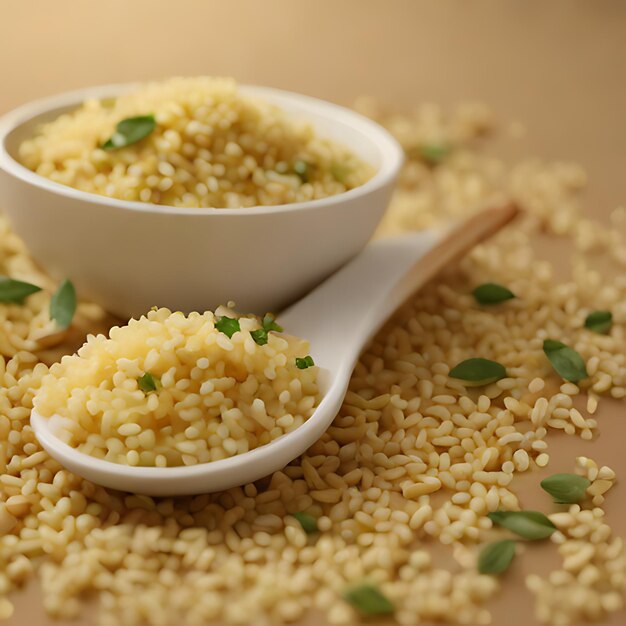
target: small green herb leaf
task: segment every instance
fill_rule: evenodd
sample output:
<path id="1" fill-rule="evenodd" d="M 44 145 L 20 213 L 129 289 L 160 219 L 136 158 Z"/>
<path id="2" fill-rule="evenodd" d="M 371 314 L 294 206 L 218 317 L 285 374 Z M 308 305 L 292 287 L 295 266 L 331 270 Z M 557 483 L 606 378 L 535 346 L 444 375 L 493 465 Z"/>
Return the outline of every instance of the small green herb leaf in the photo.
<path id="1" fill-rule="evenodd" d="M 394 613 L 394 606 L 391 602 L 382 592 L 379 588 L 371 584 L 365 583 L 346 590 L 343 594 L 343 599 L 364 615 L 382 615 Z"/>
<path id="2" fill-rule="evenodd" d="M 268 336 L 270 331 L 283 332 L 283 328 L 276 323 L 274 315 L 271 313 L 266 313 L 261 322 L 262 328 L 255 330 L 250 333 L 255 342 L 259 345 L 264 345 L 268 343 Z"/>
<path id="3" fill-rule="evenodd" d="M 417 156 L 426 163 L 432 166 L 440 164 L 448 157 L 452 150 L 451 146 L 444 144 L 426 144 L 419 147 L 417 151 Z"/>
<path id="4" fill-rule="evenodd" d="M 345 183 L 347 178 L 351 171 L 350 167 L 342 163 L 333 163 L 330 168 L 331 174 L 336 181 L 341 183 Z"/>
<path id="5" fill-rule="evenodd" d="M 606 334 L 611 329 L 613 318 L 611 311 L 594 311 L 587 316 L 584 323 L 585 327 L 599 334 Z"/>
<path id="6" fill-rule="evenodd" d="M 231 318 L 226 316 L 222 316 L 219 320 L 215 322 L 215 328 L 226 335 L 231 339 L 235 332 L 239 332 L 241 329 L 239 320 L 235 318 Z"/>
<path id="7" fill-rule="evenodd" d="M 250 334 L 254 341 L 259 345 L 264 345 L 268 343 L 268 331 L 263 328 L 251 331 Z"/>
<path id="8" fill-rule="evenodd" d="M 70 280 L 66 278 L 53 295 L 50 302 L 49 313 L 51 319 L 55 321 L 60 329 L 65 329 L 70 326 L 77 306 L 76 292 L 74 286 Z"/>
<path id="9" fill-rule="evenodd" d="M 139 387 L 144 393 L 148 394 L 148 393 L 157 391 L 160 381 L 157 377 L 152 375 L 151 373 L 147 372 L 142 376 L 137 379 Z"/>
<path id="10" fill-rule="evenodd" d="M 41 291 L 41 288 L 35 285 L 23 281 L 15 280 L 5 276 L 0 276 L 0 302 L 23 304 L 26 297 L 34 293 Z"/>
<path id="11" fill-rule="evenodd" d="M 292 515 L 299 522 L 305 533 L 310 534 L 314 533 L 318 531 L 317 522 L 316 518 L 309 514 L 302 512 L 297 512 Z"/>
<path id="12" fill-rule="evenodd" d="M 516 549 L 516 542 L 513 540 L 503 540 L 486 545 L 481 551 L 478 560 L 478 571 L 482 574 L 500 574 L 507 570 L 515 555 Z"/>
<path id="13" fill-rule="evenodd" d="M 550 536 L 556 529 L 553 523 L 542 513 L 534 511 L 496 511 L 488 514 L 488 517 L 495 523 L 527 539 L 533 540 L 544 539 Z"/>
<path id="14" fill-rule="evenodd" d="M 504 366 L 497 362 L 482 358 L 470 358 L 460 363 L 451 370 L 449 374 L 450 377 L 463 380 L 469 386 L 478 386 L 492 383 L 506 377 L 507 374 Z"/>
<path id="15" fill-rule="evenodd" d="M 584 360 L 575 350 L 558 341 L 546 339 L 543 344 L 543 348 L 544 352 L 552 364 L 556 372 L 563 378 L 568 381 L 576 383 L 588 376 Z"/>
<path id="16" fill-rule="evenodd" d="M 138 142 L 146 137 L 153 132 L 156 127 L 156 121 L 153 115 L 145 115 L 124 119 L 117 124 L 116 130 L 111 137 L 101 147 L 105 150 L 112 150 L 128 146 Z"/>
<path id="17" fill-rule="evenodd" d="M 306 355 L 308 356 L 302 358 L 296 357 L 295 361 L 298 369 L 306 369 L 310 367 L 315 365 L 313 359 L 310 355 Z"/>
<path id="18" fill-rule="evenodd" d="M 484 305 L 497 304 L 516 297 L 507 287 L 494 283 L 486 283 L 477 287 L 473 290 L 473 294 L 477 302 Z"/>
<path id="19" fill-rule="evenodd" d="M 271 313 L 266 313 L 262 321 L 262 327 L 267 331 L 283 332 L 284 328 L 276 323 L 274 315 Z"/>
<path id="20" fill-rule="evenodd" d="M 293 169 L 295 173 L 300 179 L 304 183 L 309 182 L 310 174 L 310 165 L 306 161 L 298 159 L 294 162 Z"/>
<path id="21" fill-rule="evenodd" d="M 587 489 L 591 483 L 586 477 L 570 473 L 562 473 L 560 474 L 555 474 L 541 481 L 541 487 L 549 494 L 553 497 L 555 502 L 561 504 L 568 504 L 577 503 L 585 498 Z"/>

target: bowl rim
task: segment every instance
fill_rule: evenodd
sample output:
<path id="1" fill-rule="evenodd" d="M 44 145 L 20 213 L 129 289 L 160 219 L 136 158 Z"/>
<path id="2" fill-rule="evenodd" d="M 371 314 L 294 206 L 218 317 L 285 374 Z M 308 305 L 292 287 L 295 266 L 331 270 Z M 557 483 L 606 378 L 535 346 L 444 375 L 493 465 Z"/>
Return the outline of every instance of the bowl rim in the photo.
<path id="1" fill-rule="evenodd" d="M 108 206 L 123 210 L 170 215 L 212 215 L 231 216 L 256 215 L 316 209 L 359 199 L 393 183 L 404 161 L 404 151 L 396 139 L 379 124 L 348 108 L 314 97 L 276 88 L 256 85 L 238 84 L 242 92 L 265 97 L 271 102 L 289 101 L 313 116 L 334 120 L 359 132 L 370 141 L 380 154 L 380 164 L 374 175 L 363 184 L 348 191 L 318 199 L 279 205 L 246 207 L 242 208 L 181 207 L 123 200 L 80 190 L 51 180 L 29 169 L 14 158 L 7 149 L 6 140 L 11 133 L 38 116 L 73 105 L 77 106 L 86 99 L 112 97 L 141 86 L 140 82 L 128 82 L 88 87 L 38 99 L 19 106 L 0 117 L 0 169 L 29 185 L 63 196 L 84 202 Z"/>

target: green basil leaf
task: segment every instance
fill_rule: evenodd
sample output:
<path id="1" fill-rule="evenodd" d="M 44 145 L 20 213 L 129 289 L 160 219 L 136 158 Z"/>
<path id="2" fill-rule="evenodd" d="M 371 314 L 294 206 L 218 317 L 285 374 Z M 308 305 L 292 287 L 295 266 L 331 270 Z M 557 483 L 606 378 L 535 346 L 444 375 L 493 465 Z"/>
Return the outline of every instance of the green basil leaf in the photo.
<path id="1" fill-rule="evenodd" d="M 484 305 L 497 304 L 516 297 L 507 287 L 494 283 L 486 283 L 477 287 L 473 290 L 473 294 L 477 302 Z"/>
<path id="2" fill-rule="evenodd" d="M 544 352 L 552 364 L 556 372 L 565 380 L 575 383 L 587 377 L 588 375 L 584 361 L 578 352 L 558 341 L 546 339 L 543 344 L 543 348 Z"/>
<path id="3" fill-rule="evenodd" d="M 25 282 L 17 280 L 4 276 L 0 276 L 0 302 L 23 304 L 24 300 L 31 294 L 41 291 L 41 288 L 35 285 Z"/>
<path id="4" fill-rule="evenodd" d="M 295 173 L 300 179 L 303 184 L 309 182 L 310 176 L 310 171 L 311 167 L 306 161 L 302 160 L 296 160 L 293 165 L 293 169 Z"/>
<path id="5" fill-rule="evenodd" d="M 420 146 L 417 150 L 417 157 L 432 166 L 440 164 L 448 157 L 452 150 L 451 146 L 446 144 L 427 144 Z"/>
<path id="6" fill-rule="evenodd" d="M 606 334 L 611 329 L 613 318 L 611 311 L 594 311 L 587 316 L 584 323 L 585 327 L 599 334 Z"/>
<path id="7" fill-rule="evenodd" d="M 156 127 L 156 121 L 153 115 L 145 115 L 128 118 L 121 121 L 116 125 L 116 130 L 111 137 L 101 147 L 105 150 L 112 150 L 128 146 L 138 142 L 146 137 L 153 132 Z"/>
<path id="8" fill-rule="evenodd" d="M 284 328 L 276 323 L 274 315 L 270 313 L 266 313 L 262 321 L 262 327 L 267 331 L 283 332 Z"/>
<path id="9" fill-rule="evenodd" d="M 561 504 L 566 504 L 577 503 L 585 498 L 587 489 L 592 482 L 586 477 L 570 473 L 562 473 L 560 474 L 555 474 L 542 480 L 540 484 L 543 489 L 554 498 L 555 502 Z"/>
<path id="10" fill-rule="evenodd" d="M 544 539 L 550 536 L 556 529 L 553 523 L 542 513 L 534 511 L 496 511 L 488 514 L 488 517 L 495 523 L 527 539 L 533 540 Z"/>
<path id="11" fill-rule="evenodd" d="M 298 520 L 305 533 L 310 534 L 314 533 L 318 531 L 317 522 L 316 518 L 309 514 L 302 512 L 297 512 L 292 514 L 294 518 Z"/>
<path id="12" fill-rule="evenodd" d="M 51 319 L 56 321 L 57 325 L 60 329 L 65 329 L 70 326 L 76 310 L 77 304 L 76 292 L 74 286 L 70 280 L 66 278 L 53 295 L 50 302 L 49 313 Z"/>
<path id="13" fill-rule="evenodd" d="M 296 357 L 295 362 L 298 369 L 307 369 L 307 368 L 315 365 L 313 359 L 310 355 L 306 355 L 308 356 L 302 358 Z"/>
<path id="14" fill-rule="evenodd" d="M 450 377 L 463 380 L 469 386 L 478 386 L 492 383 L 506 377 L 507 374 L 504 366 L 497 362 L 482 358 L 470 358 L 460 363 L 451 370 L 449 374 Z"/>
<path id="15" fill-rule="evenodd" d="M 157 391 L 160 384 L 160 380 L 155 376 L 147 372 L 142 376 L 138 380 L 138 384 L 140 389 L 146 394 Z"/>
<path id="16" fill-rule="evenodd" d="M 504 540 L 488 544 L 481 550 L 478 561 L 478 571 L 482 574 L 500 574 L 507 570 L 515 555 L 516 551 L 516 542 L 513 540 Z"/>
<path id="17" fill-rule="evenodd" d="M 239 332 L 241 329 L 239 320 L 235 318 L 231 318 L 226 316 L 224 316 L 215 322 L 215 328 L 226 335 L 231 339 L 235 332 Z"/>
<path id="18" fill-rule="evenodd" d="M 254 341 L 259 345 L 264 345 L 268 343 L 268 332 L 263 328 L 251 331 L 250 334 Z"/>
<path id="19" fill-rule="evenodd" d="M 274 315 L 271 313 L 266 313 L 263 318 L 261 323 L 263 328 L 251 331 L 251 336 L 258 345 L 264 345 L 268 343 L 268 336 L 270 331 L 283 332 L 283 328 L 276 323 Z"/>
<path id="20" fill-rule="evenodd" d="M 395 609 L 392 603 L 382 592 L 379 588 L 371 584 L 366 583 L 352 587 L 343 593 L 343 599 L 364 615 L 383 615 L 393 613 Z"/>

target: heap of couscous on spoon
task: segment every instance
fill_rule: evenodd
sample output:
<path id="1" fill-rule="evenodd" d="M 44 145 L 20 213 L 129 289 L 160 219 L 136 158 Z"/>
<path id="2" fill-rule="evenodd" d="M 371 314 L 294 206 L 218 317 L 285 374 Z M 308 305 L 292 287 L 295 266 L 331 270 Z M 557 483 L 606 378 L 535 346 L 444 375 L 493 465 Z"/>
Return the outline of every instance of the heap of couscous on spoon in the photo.
<path id="1" fill-rule="evenodd" d="M 51 368 L 34 400 L 34 407 L 41 415 L 50 419 L 50 430 L 60 439 L 84 453 L 113 462 L 136 466 L 168 467 L 211 462 L 247 452 L 297 428 L 310 416 L 319 400 L 319 391 L 316 383 L 317 369 L 308 353 L 308 342 L 285 334 L 271 314 L 261 318 L 240 316 L 226 306 L 214 312 L 185 314 L 162 309 L 154 310 L 125 326 L 112 328 L 109 337 L 92 335 L 76 355 L 65 357 Z"/>

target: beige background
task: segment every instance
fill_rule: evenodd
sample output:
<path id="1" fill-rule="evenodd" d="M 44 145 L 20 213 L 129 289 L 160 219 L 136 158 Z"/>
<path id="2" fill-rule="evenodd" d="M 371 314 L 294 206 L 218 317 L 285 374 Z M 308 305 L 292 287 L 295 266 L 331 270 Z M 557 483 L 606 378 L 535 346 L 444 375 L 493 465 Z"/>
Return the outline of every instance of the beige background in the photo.
<path id="1" fill-rule="evenodd" d="M 0 112 L 37 97 L 93 84 L 163 77 L 175 74 L 231 74 L 243 82 L 273 85 L 348 104 L 359 94 L 373 94 L 398 107 L 425 100 L 448 104 L 475 98 L 492 105 L 505 121 L 522 120 L 529 130 L 524 139 L 503 148 L 508 158 L 531 153 L 552 159 L 573 159 L 583 164 L 592 178 L 587 203 L 589 213 L 602 219 L 626 198 L 626 3 L 618 0 L 571 1 L 409 0 L 0 0 Z M 591 445 L 567 438 L 552 439 L 550 472 L 570 471 L 575 453 L 593 455 L 626 475 L 626 417 L 623 404 L 606 402 L 599 413 L 601 438 Z M 495 625 L 530 626 L 531 603 L 521 583 L 523 571 L 542 571 L 551 564 L 546 550 L 532 549 L 508 576 L 494 615 Z M 36 626 L 46 624 L 36 590 L 18 595 L 18 610 L 9 625 Z M 626 505 L 621 487 L 609 497 L 606 508 L 616 531 L 626 536 Z M 539 476 L 531 477 L 524 504 L 545 508 L 546 502 L 536 489 Z M 623 624 L 626 618 L 623 614 L 612 623 Z M 96 623 L 86 617 L 81 625 Z"/>

